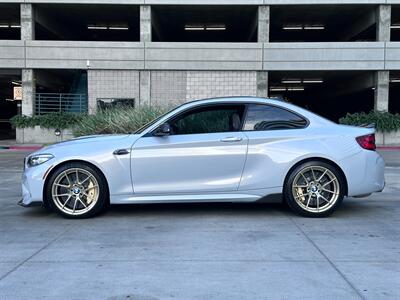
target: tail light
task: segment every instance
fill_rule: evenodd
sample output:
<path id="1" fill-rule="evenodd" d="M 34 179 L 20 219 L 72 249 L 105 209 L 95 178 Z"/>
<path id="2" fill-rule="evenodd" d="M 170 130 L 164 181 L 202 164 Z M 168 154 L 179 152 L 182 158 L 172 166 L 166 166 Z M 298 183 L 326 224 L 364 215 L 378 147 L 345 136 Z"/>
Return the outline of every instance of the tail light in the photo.
<path id="1" fill-rule="evenodd" d="M 356 140 L 358 143 L 363 149 L 370 150 L 374 151 L 376 149 L 375 138 L 375 134 L 367 134 L 369 135 L 360 136 L 356 138 Z"/>

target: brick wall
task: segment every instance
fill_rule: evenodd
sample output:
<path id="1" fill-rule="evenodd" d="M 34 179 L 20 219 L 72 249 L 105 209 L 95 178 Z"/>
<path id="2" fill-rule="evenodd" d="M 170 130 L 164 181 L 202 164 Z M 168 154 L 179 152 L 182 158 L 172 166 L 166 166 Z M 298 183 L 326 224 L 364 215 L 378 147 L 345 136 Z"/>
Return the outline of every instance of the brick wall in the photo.
<path id="1" fill-rule="evenodd" d="M 152 105 L 175 105 L 187 101 L 199 99 L 226 96 L 257 96 L 257 71 L 150 71 L 150 87 L 144 80 L 140 81 L 139 71 L 111 70 L 88 70 L 88 77 L 89 107 L 89 112 L 96 112 L 96 106 L 97 98 L 135 98 L 137 103 L 149 103 Z M 149 88 L 150 101 L 140 101 L 139 97 L 145 95 Z"/>
<path id="2" fill-rule="evenodd" d="M 191 100 L 214 97 L 229 96 L 257 96 L 257 72 L 253 71 L 187 71 L 187 89 L 186 100 Z"/>
<path id="3" fill-rule="evenodd" d="M 151 71 L 151 105 L 171 105 L 179 103 L 185 102 L 186 98 L 186 71 Z"/>
<path id="4" fill-rule="evenodd" d="M 88 70 L 88 96 L 89 94 L 88 105 L 89 113 L 96 112 L 97 98 L 135 98 L 138 104 L 139 96 L 139 71 L 123 70 Z"/>

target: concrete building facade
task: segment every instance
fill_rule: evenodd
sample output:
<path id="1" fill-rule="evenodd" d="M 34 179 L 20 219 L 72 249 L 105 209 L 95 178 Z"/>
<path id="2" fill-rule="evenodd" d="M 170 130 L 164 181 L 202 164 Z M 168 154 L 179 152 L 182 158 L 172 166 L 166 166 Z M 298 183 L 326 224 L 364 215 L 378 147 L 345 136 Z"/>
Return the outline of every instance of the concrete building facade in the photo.
<path id="1" fill-rule="evenodd" d="M 28 116 L 45 112 L 38 108 L 38 95 L 51 93 L 70 94 L 85 90 L 87 97 L 84 110 L 95 114 L 98 99 L 133 98 L 136 105 L 167 105 L 206 97 L 237 95 L 281 97 L 315 111 L 334 120 L 348 112 L 374 110 L 400 112 L 399 86 L 400 74 L 400 0 L 394 0 L 151 0 L 0 0 L 0 75 L 5 83 L 13 81 L 19 76 L 23 95 L 21 113 Z M 81 87 L 78 77 L 68 74 L 75 71 L 84 72 L 87 80 L 86 89 Z M 17 12 L 18 16 L 11 20 L 3 11 Z M 89 33 L 84 35 L 78 25 L 79 21 L 83 24 Z M 13 25 L 19 36 L 10 38 Z M 118 29 L 108 35 L 102 34 L 113 29 Z M 41 97 L 41 107 L 47 104 Z M 336 109 L 338 113 L 331 115 L 332 109 Z M 2 35 L 2 29 L 11 31 Z M 348 104 L 353 97 L 354 103 Z M 109 12 L 110 18 L 104 17 Z"/>

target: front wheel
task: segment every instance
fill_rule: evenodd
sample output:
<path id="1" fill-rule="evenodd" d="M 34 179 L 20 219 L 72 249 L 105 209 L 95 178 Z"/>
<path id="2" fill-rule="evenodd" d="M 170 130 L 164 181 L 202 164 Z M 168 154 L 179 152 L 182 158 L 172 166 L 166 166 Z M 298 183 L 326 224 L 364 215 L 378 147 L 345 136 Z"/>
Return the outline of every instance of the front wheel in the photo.
<path id="1" fill-rule="evenodd" d="M 94 216 L 98 214 L 106 207 L 108 194 L 107 185 L 104 176 L 98 171 L 92 167 L 83 163 L 68 163 L 57 169 L 50 177 L 48 181 L 46 193 L 49 205 L 57 212 L 63 216 L 69 218 L 86 218 Z"/>
<path id="2" fill-rule="evenodd" d="M 286 202 L 293 211 L 303 216 L 310 217 L 324 217 L 333 213 L 343 201 L 345 190 L 344 180 L 341 174 L 336 167 L 321 161 L 309 161 L 298 166 L 291 172 L 285 184 L 284 191 Z"/>

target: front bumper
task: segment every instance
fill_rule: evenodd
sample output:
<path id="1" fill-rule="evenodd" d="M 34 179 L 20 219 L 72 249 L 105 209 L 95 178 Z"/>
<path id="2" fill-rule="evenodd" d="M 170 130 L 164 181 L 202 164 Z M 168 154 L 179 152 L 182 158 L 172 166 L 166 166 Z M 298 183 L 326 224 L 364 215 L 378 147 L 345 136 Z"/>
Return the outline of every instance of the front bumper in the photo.
<path id="1" fill-rule="evenodd" d="M 24 207 L 38 206 L 43 205 L 43 201 L 44 175 L 50 167 L 46 162 L 45 164 L 30 168 L 25 168 L 22 177 L 22 199 L 17 203 Z"/>

